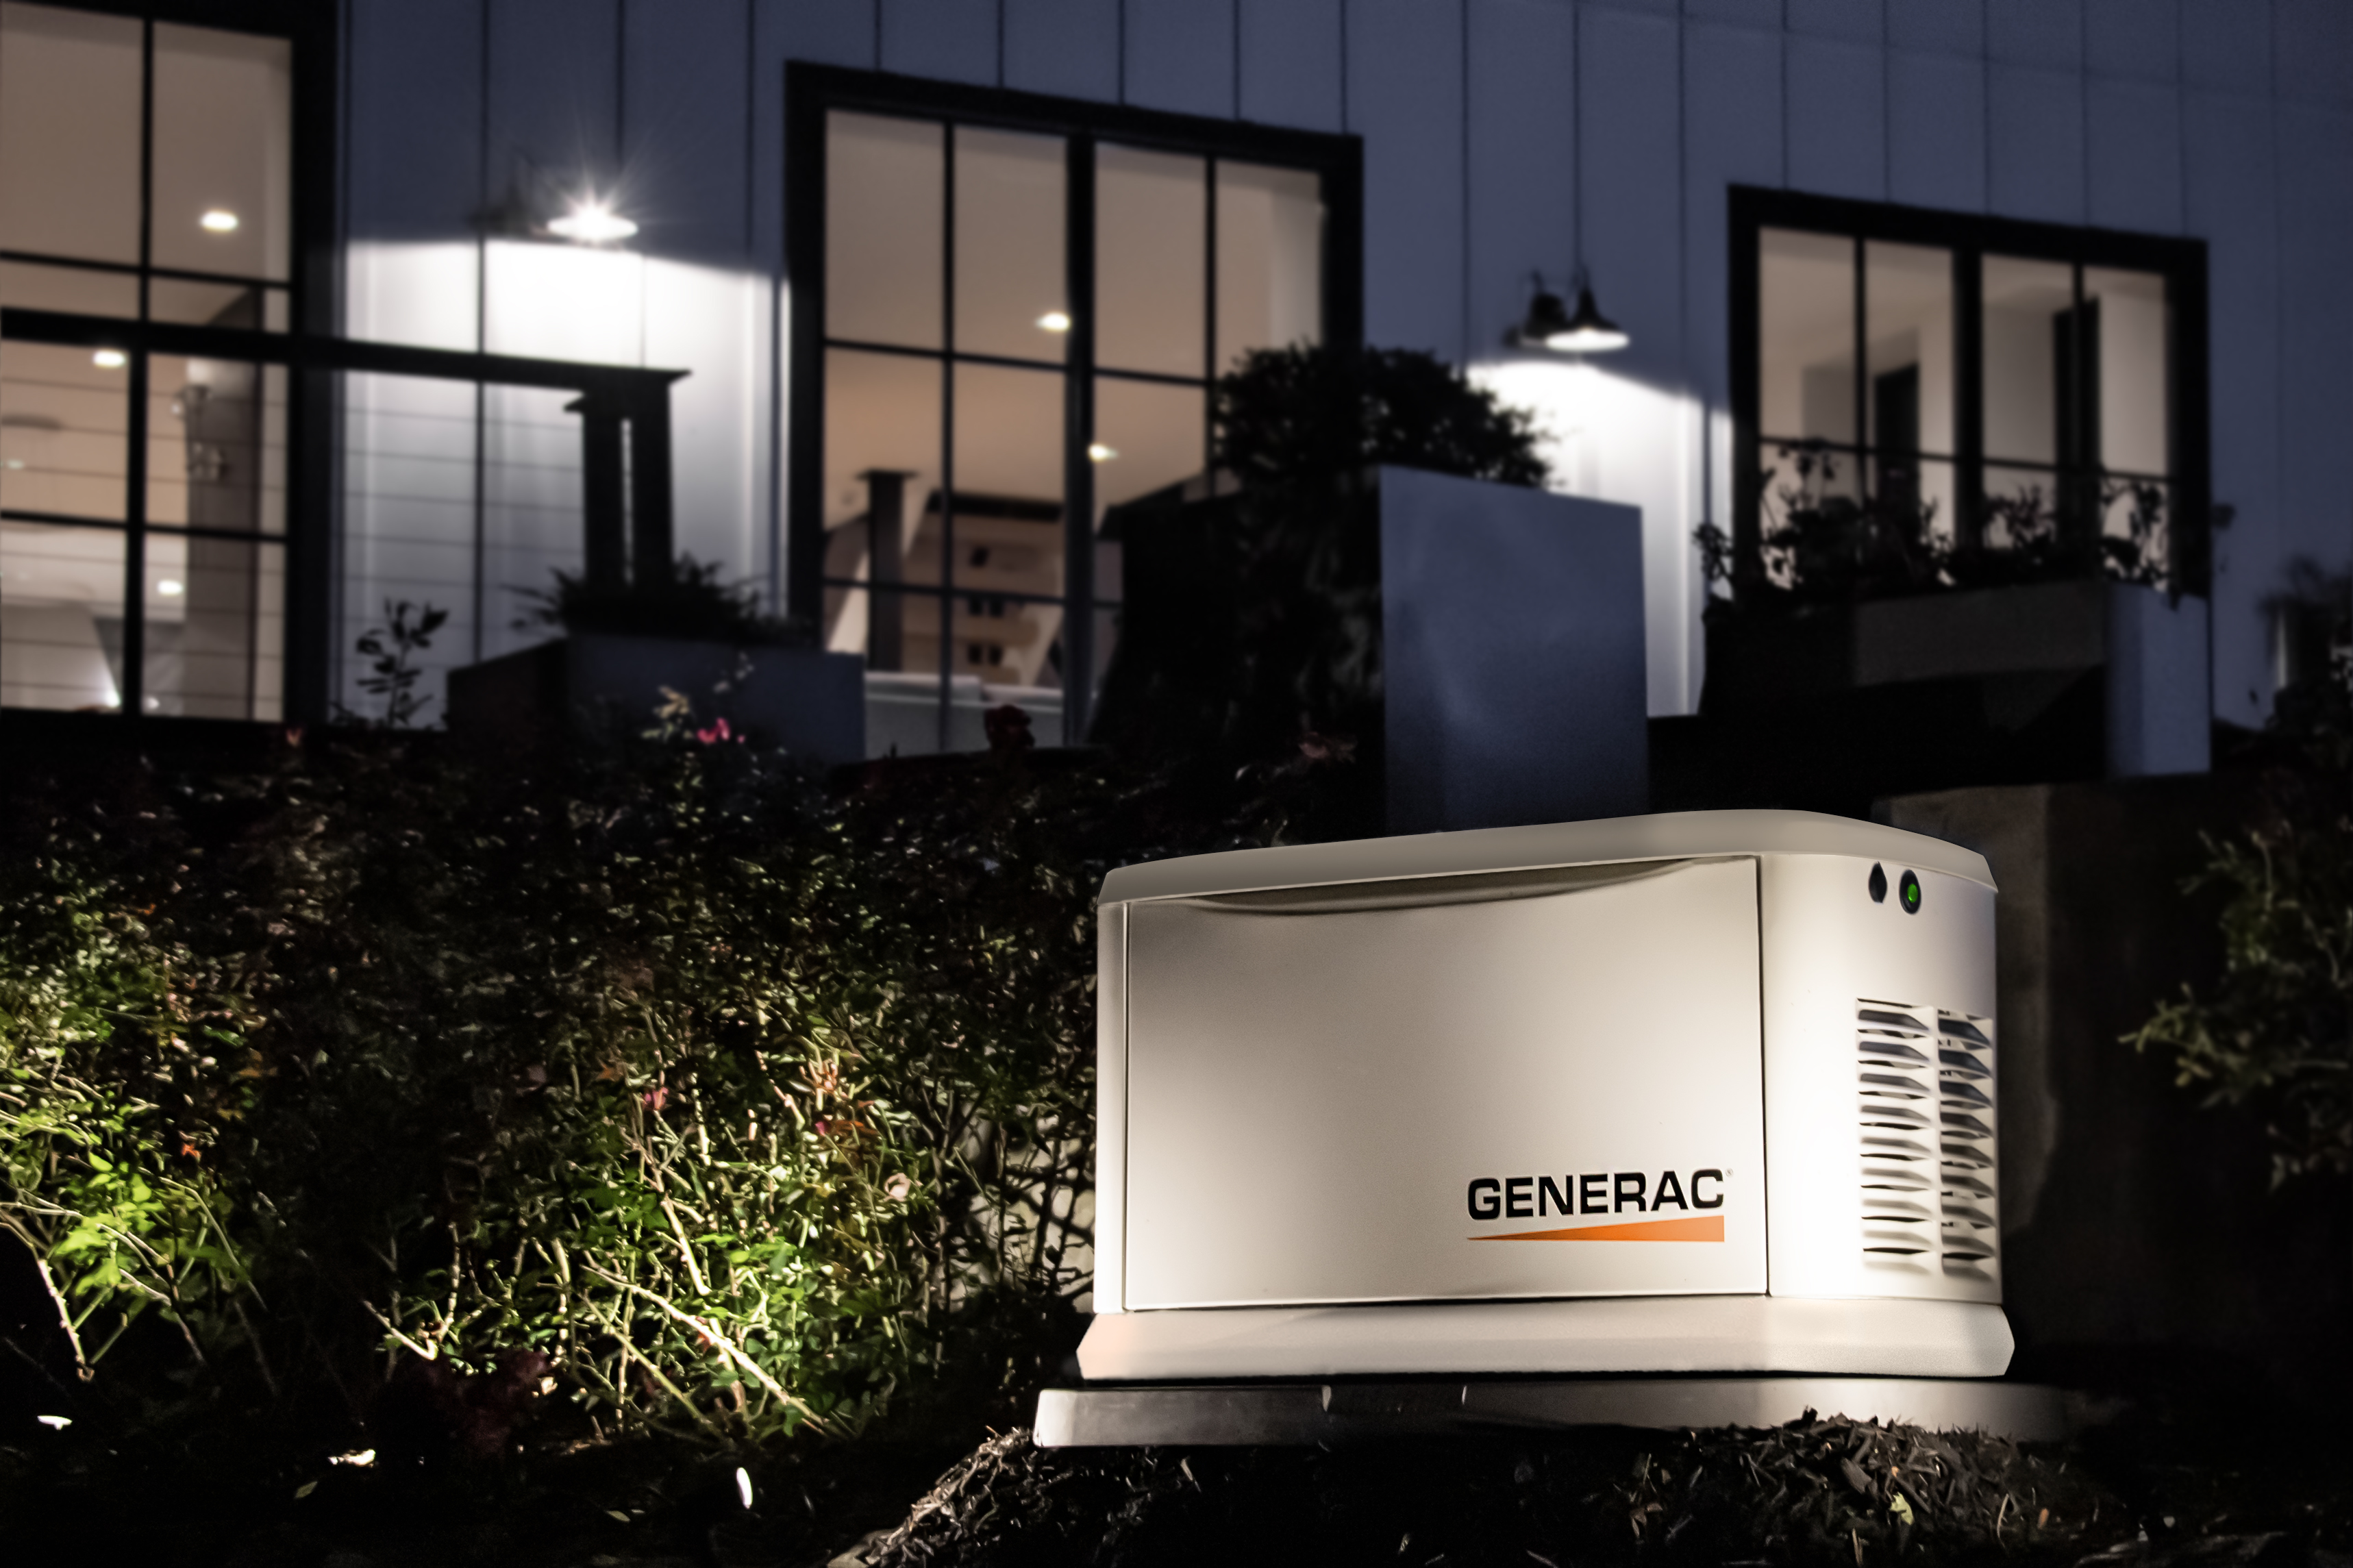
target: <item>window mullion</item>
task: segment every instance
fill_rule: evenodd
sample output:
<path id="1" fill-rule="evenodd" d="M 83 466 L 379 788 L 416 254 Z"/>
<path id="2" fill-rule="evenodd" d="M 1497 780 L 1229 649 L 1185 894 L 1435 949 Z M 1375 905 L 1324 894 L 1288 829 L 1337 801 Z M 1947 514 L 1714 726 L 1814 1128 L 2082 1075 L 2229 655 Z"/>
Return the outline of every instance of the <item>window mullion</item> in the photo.
<path id="1" fill-rule="evenodd" d="M 1971 245 L 1954 247 L 1955 351 L 1953 354 L 1954 400 L 1957 455 L 1955 541 L 1963 549 L 1976 549 L 1983 544 L 1982 270 L 1980 251 Z"/>
<path id="2" fill-rule="evenodd" d="M 1090 450 L 1094 439 L 1094 142 L 1090 136 L 1072 136 L 1067 143 L 1065 239 L 1066 310 L 1072 323 L 1066 336 L 1064 503 L 1063 718 L 1065 744 L 1082 743 L 1091 721 L 1094 599 L 1093 467 Z"/>
<path id="3" fill-rule="evenodd" d="M 955 287 L 956 199 L 955 124 L 944 121 L 943 236 L 942 279 L 941 479 L 942 513 L 939 564 L 938 657 L 937 751 L 944 752 L 950 749 L 953 689 L 955 489 L 955 385 L 956 378 Z"/>
<path id="4" fill-rule="evenodd" d="M 1852 240 L 1853 356 L 1851 430 L 1856 470 L 1854 478 L 1856 498 L 1867 501 L 1873 492 L 1870 452 L 1868 340 L 1866 285 L 1867 248 L 1865 238 L 1858 235 Z"/>

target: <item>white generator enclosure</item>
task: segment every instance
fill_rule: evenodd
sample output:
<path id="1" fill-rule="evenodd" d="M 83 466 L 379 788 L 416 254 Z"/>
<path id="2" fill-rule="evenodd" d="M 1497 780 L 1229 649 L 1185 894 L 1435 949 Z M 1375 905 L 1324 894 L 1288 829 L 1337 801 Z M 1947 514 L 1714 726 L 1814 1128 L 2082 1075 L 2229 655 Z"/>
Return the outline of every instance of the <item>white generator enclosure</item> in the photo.
<path id="1" fill-rule="evenodd" d="M 2013 1345 L 2002 1310 L 1996 1181 L 1994 883 L 1977 853 L 1883 826 L 1800 812 L 1687 814 L 1219 854 L 1125 868 L 1106 879 L 1100 905 L 1100 1115 L 1095 1313 L 1079 1357 L 1090 1381 L 1478 1373 L 1766 1372 L 1983 1377 L 2004 1372 Z"/>

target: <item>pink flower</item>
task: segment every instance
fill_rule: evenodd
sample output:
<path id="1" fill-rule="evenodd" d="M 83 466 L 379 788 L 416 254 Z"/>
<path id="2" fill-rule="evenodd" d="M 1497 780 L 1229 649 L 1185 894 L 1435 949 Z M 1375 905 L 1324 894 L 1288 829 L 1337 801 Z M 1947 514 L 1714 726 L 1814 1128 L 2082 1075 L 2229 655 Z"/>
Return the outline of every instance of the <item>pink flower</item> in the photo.
<path id="1" fill-rule="evenodd" d="M 712 726 L 696 731 L 696 740 L 706 745 L 732 739 L 729 723 L 724 717 L 717 719 Z"/>
<path id="2" fill-rule="evenodd" d="M 669 1089 L 665 1087 L 659 1087 L 641 1097 L 642 1102 L 649 1109 L 658 1112 L 662 1110 L 667 1100 Z"/>

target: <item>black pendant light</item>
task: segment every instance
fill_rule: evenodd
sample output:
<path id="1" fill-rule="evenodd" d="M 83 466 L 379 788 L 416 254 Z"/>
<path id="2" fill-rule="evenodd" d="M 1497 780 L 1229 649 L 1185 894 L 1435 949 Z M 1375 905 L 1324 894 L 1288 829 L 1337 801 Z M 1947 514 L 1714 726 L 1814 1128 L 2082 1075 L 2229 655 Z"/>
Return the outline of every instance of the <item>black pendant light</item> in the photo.
<path id="1" fill-rule="evenodd" d="M 1626 347 L 1631 340 L 1622 329 L 1599 312 L 1581 266 L 1577 276 L 1577 304 L 1574 315 L 1567 310 L 1560 297 L 1546 289 L 1541 274 L 1535 275 L 1535 290 L 1526 317 L 1510 336 L 1514 346 L 1570 353 L 1609 353 Z"/>

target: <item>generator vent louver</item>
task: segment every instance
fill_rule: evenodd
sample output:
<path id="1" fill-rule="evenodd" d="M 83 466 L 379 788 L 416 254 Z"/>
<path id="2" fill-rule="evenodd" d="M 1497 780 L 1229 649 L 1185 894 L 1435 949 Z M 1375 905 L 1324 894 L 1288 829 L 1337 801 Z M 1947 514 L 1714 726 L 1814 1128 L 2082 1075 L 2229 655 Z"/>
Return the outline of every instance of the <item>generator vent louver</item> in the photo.
<path id="1" fill-rule="evenodd" d="M 1999 1222 L 1993 1048 L 1989 1019 L 1905 1004 L 1865 999 L 1857 1003 L 1856 1026 L 1862 1247 L 1866 1261 L 1881 1268 L 1990 1281 L 1997 1279 Z"/>

